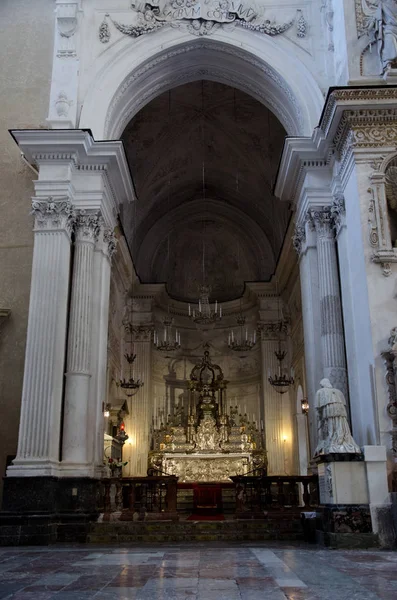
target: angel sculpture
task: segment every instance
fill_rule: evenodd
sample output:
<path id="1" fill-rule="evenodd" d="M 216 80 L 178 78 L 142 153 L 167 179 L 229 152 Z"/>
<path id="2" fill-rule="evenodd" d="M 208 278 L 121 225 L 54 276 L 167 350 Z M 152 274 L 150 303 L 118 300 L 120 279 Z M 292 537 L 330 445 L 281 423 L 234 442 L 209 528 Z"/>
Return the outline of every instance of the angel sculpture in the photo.
<path id="1" fill-rule="evenodd" d="M 397 0 L 362 0 L 362 9 L 365 16 L 364 25 L 370 38 L 370 45 L 376 45 L 377 49 L 382 65 L 382 73 L 385 79 L 390 70 L 396 66 L 397 54 Z"/>

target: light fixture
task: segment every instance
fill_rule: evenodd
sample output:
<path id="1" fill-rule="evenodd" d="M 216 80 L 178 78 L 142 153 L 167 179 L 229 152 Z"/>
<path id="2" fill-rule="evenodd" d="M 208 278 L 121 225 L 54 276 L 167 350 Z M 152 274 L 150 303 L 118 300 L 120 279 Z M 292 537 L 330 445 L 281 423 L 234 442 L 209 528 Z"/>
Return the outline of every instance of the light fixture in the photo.
<path id="1" fill-rule="evenodd" d="M 111 404 L 107 403 L 104 407 L 103 414 L 105 419 L 110 417 L 110 414 Z"/>
<path id="2" fill-rule="evenodd" d="M 198 325 L 207 325 L 214 324 L 222 318 L 222 307 L 216 300 L 212 310 L 209 300 L 209 295 L 212 288 L 208 285 L 203 284 L 200 288 L 200 293 L 198 303 L 192 307 L 189 303 L 188 310 L 189 317 Z"/>
<path id="3" fill-rule="evenodd" d="M 292 367 L 291 369 L 289 377 L 285 372 L 283 365 L 283 361 L 287 353 L 286 351 L 281 349 L 281 338 L 283 323 L 284 322 L 280 321 L 279 328 L 278 350 L 274 352 L 278 362 L 278 366 L 277 373 L 272 376 L 269 368 L 268 371 L 268 381 L 274 388 L 278 393 L 283 394 L 287 392 L 291 384 L 292 386 L 294 382 L 293 371 Z"/>
<path id="4" fill-rule="evenodd" d="M 242 352 L 249 351 L 255 346 L 256 342 L 256 329 L 253 333 L 248 331 L 248 327 L 245 327 L 246 318 L 242 315 L 241 311 L 236 320 L 239 326 L 239 330 L 235 336 L 233 329 L 229 334 L 228 339 L 228 347 L 235 351 Z"/>
<path id="5" fill-rule="evenodd" d="M 160 351 L 175 351 L 181 347 L 181 341 L 180 334 L 175 327 L 175 332 L 172 332 L 173 320 L 169 315 L 163 319 L 164 328 L 161 335 L 159 335 L 158 331 L 154 331 L 154 335 L 153 339 L 156 349 Z"/>
<path id="6" fill-rule="evenodd" d="M 125 330 L 129 337 L 127 344 L 129 346 L 129 350 L 123 355 L 129 366 L 129 375 L 128 379 L 121 378 L 118 385 L 125 391 L 127 396 L 130 397 L 134 396 L 144 384 L 140 379 L 135 379 L 133 373 L 133 365 L 137 355 L 134 353 L 133 336 L 133 307 L 132 296 L 130 302 L 131 309 L 128 321 L 124 324 Z"/>
<path id="7" fill-rule="evenodd" d="M 129 437 L 125 431 L 125 427 L 124 422 L 121 422 L 116 438 L 122 446 L 123 446 L 128 439 Z"/>
<path id="8" fill-rule="evenodd" d="M 228 336 L 228 347 L 234 351 L 243 352 L 249 351 L 255 346 L 256 342 L 256 330 L 252 331 L 254 332 L 249 331 L 247 326 L 245 326 L 246 320 L 245 316 L 242 314 L 242 310 L 241 297 L 240 300 L 240 311 L 236 319 L 239 328 L 235 336 L 234 330 L 231 331 Z M 238 270 L 239 268 L 239 244 L 238 246 Z"/>
<path id="9" fill-rule="evenodd" d="M 198 303 L 193 306 L 188 305 L 188 316 L 198 326 L 212 326 L 222 318 L 222 307 L 216 300 L 212 309 L 209 298 L 211 291 L 211 286 L 206 282 L 205 263 L 205 213 L 204 214 L 202 232 L 202 284 L 199 289 L 199 294 Z M 206 189 L 205 184 L 205 156 L 204 123 L 204 80 L 202 80 L 201 91 L 201 125 L 202 147 L 202 200 L 205 212 L 205 203 L 206 198 L 205 193 Z"/>
<path id="10" fill-rule="evenodd" d="M 309 403 L 307 398 L 303 398 L 301 401 L 301 405 L 302 411 L 303 414 L 307 415 L 309 411 Z"/>

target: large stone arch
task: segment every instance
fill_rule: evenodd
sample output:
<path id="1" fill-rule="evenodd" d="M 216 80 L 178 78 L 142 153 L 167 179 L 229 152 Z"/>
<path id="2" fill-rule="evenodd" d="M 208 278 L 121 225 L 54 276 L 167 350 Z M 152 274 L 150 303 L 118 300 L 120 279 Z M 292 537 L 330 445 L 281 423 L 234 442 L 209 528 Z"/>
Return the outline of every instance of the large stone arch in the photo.
<path id="1" fill-rule="evenodd" d="M 291 51 L 290 43 L 279 35 L 276 39 L 266 36 L 261 36 L 239 29 L 217 32 L 209 39 L 198 38 L 193 40 L 191 35 L 170 29 L 135 39 L 132 53 L 131 38 L 124 38 L 105 51 L 97 60 L 92 76 L 88 78 L 87 92 L 83 100 L 79 127 L 91 129 L 96 139 L 118 139 L 129 121 L 146 104 L 161 93 L 185 83 L 202 79 L 214 80 L 237 88 L 249 94 L 265 105 L 277 116 L 289 135 L 311 135 L 320 115 L 323 104 L 323 96 L 315 79 L 308 69 Z"/>

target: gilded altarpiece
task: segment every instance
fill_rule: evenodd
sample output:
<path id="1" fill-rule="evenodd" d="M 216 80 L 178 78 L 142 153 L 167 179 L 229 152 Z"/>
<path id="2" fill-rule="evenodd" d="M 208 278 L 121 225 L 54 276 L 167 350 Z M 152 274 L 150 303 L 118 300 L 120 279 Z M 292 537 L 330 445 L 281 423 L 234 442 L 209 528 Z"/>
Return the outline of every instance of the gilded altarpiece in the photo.
<path id="1" fill-rule="evenodd" d="M 153 430 L 152 449 L 149 458 L 150 467 L 156 472 L 178 476 L 180 482 L 223 482 L 230 481 L 230 477 L 264 469 L 267 463 L 262 434 L 253 423 L 248 422 L 246 415 L 241 415 L 237 406 L 226 409 L 225 395 L 228 382 L 224 377 L 222 370 L 219 366 L 211 362 L 209 352 L 206 348 L 202 361 L 192 369 L 188 383 L 189 395 L 187 411 L 181 406 L 176 409 L 173 416 L 169 415 L 165 424 L 161 423 L 159 428 Z"/>

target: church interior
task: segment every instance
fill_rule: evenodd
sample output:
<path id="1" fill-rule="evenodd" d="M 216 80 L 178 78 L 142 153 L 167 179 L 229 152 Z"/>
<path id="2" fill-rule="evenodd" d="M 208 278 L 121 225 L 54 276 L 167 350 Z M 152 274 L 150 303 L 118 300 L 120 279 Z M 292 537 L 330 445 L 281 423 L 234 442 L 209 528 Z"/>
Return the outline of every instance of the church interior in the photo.
<path id="1" fill-rule="evenodd" d="M 6 152 L 0 158 L 0 204 L 3 208 L 0 271 L 0 546 L 83 544 L 242 542 L 310 543 L 333 548 L 396 548 L 397 540 L 397 332 L 395 315 L 397 246 L 397 10 L 393 2 L 379 0 L 280 2 L 258 0 L 257 6 L 231 0 L 154 0 L 143 4 L 123 0 L 37 0 L 36 7 L 24 0 L 2 3 L 5 66 L 0 65 L 0 141 Z M 300 578 L 274 574 L 276 555 L 255 551 L 255 568 L 263 564 L 280 588 L 307 588 Z M 86 557 L 101 562 L 112 558 L 106 553 Z M 289 600 L 310 598 L 282 591 Z"/>

